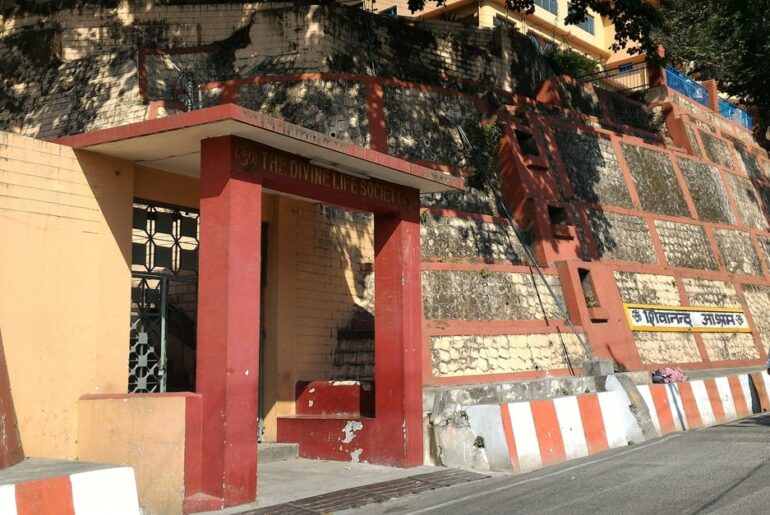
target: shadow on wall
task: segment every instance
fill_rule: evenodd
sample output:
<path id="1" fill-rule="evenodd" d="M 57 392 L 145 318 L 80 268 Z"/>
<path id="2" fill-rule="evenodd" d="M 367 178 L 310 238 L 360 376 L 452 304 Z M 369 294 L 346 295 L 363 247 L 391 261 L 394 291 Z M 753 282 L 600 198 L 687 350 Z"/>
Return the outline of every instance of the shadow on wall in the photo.
<path id="1" fill-rule="evenodd" d="M 633 208 L 630 195 L 624 181 L 618 160 L 610 140 L 573 129 L 556 127 L 543 131 L 549 155 L 551 172 L 557 175 L 553 178 L 562 197 L 566 199 L 565 206 L 571 212 L 573 220 L 578 222 L 578 234 L 583 250 L 584 258 L 588 258 L 589 238 L 593 240 L 600 257 L 614 258 L 622 250 L 617 239 L 617 226 L 622 224 L 622 219 L 614 219 L 599 206 L 603 204 L 627 208 Z M 589 226 L 583 229 L 582 218 L 573 203 L 590 204 L 587 211 Z M 560 174 L 566 174 L 565 181 L 561 180 Z M 591 232 L 590 236 L 585 234 L 585 230 Z M 572 191 L 564 191 L 567 186 Z"/>
<path id="2" fill-rule="evenodd" d="M 0 39 L 0 82 L 0 125 L 0 129 L 38 138 L 44 138 L 80 133 L 99 128 L 124 124 L 144 119 L 146 109 L 139 96 L 134 51 L 129 49 L 114 49 L 67 62 L 62 62 L 61 27 L 53 26 L 23 30 Z"/>

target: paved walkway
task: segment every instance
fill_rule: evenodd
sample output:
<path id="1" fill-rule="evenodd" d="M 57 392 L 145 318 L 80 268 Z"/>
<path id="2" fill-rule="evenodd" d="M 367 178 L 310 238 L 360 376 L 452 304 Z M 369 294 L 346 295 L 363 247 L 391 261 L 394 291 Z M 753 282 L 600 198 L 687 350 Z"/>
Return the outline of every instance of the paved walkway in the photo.
<path id="1" fill-rule="evenodd" d="M 221 515 L 238 514 L 252 512 L 257 509 L 280 504 L 347 489 L 401 479 L 411 476 L 446 470 L 438 467 L 423 466 L 406 469 L 359 463 L 301 459 L 283 461 L 263 464 L 258 466 L 258 502 L 209 513 Z"/>

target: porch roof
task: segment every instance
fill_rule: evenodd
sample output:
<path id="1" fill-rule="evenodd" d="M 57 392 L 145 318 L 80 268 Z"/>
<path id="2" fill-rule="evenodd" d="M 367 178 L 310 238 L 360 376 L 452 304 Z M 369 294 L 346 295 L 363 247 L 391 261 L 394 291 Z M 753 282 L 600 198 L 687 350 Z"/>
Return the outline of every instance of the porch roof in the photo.
<path id="1" fill-rule="evenodd" d="M 227 104 L 170 116 L 82 134 L 53 139 L 54 143 L 125 159 L 135 163 L 193 177 L 200 177 L 200 140 L 229 135 L 255 141 L 315 161 L 321 166 L 356 175 L 360 175 L 414 188 L 422 192 L 439 192 L 463 189 L 465 183 L 462 178 L 415 164 L 401 159 L 334 138 L 234 104 Z"/>

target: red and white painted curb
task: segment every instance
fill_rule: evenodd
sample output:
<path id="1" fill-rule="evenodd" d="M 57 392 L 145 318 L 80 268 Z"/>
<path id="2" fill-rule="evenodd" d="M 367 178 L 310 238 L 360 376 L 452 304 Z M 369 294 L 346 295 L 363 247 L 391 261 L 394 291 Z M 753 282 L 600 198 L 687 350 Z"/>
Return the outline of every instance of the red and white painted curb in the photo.
<path id="1" fill-rule="evenodd" d="M 473 406 L 466 408 L 471 427 L 475 434 L 483 436 L 485 450 L 491 468 L 499 470 L 512 470 L 516 472 L 525 472 L 567 460 L 590 455 L 644 440 L 642 431 L 627 406 L 624 396 L 618 392 L 603 392 L 590 394 L 527 402 L 518 402 L 499 405 Z"/>
<path id="2" fill-rule="evenodd" d="M 608 377 L 607 387 L 611 391 L 543 400 L 463 407 L 473 434 L 481 438 L 476 445 L 482 446 L 491 470 L 525 472 L 572 459 L 595 454 L 614 448 L 642 442 L 646 439 L 637 419 L 632 412 L 632 404 L 627 393 L 615 379 L 612 388 Z M 652 422 L 659 435 L 714 425 L 749 416 L 755 411 L 770 411 L 770 377 L 763 373 L 754 373 L 669 384 L 650 384 L 637 386 L 643 402 L 647 405 Z M 757 393 L 752 403 L 752 390 Z"/>
<path id="3" fill-rule="evenodd" d="M 678 383 L 642 385 L 637 387 L 648 408 L 653 422 L 660 435 L 691 429 L 706 427 L 742 418 L 752 414 L 751 388 L 748 374 L 724 377 Z"/>
<path id="4" fill-rule="evenodd" d="M 0 486 L 0 513 L 4 515 L 48 514 L 55 515 L 140 515 L 134 472 L 131 467 L 114 467 L 75 473 L 65 476 L 28 481 Z"/>

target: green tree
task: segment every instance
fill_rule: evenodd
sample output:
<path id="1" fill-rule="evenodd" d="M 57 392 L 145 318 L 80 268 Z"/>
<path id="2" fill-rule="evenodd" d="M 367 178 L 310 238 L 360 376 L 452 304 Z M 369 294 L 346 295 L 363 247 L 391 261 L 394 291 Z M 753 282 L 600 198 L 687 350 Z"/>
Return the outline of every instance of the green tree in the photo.
<path id="1" fill-rule="evenodd" d="M 666 60 L 700 80 L 715 79 L 720 90 L 738 97 L 747 105 L 756 105 L 765 113 L 770 112 L 770 2 L 766 0 L 662 0 L 661 11 L 664 21 L 659 32 L 659 38 L 666 50 Z"/>

